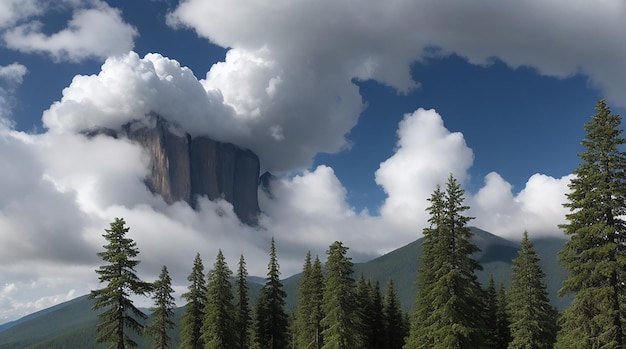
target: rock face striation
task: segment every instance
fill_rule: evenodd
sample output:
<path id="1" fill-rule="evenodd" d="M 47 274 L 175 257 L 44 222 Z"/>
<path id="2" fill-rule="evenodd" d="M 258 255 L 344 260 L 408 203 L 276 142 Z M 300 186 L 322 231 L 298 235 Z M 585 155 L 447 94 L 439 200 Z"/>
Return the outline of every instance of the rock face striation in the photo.
<path id="1" fill-rule="evenodd" d="M 219 142 L 203 136 L 194 138 L 184 131 L 171 124 L 164 118 L 156 114 L 150 114 L 148 123 L 137 121 L 124 125 L 121 134 L 111 134 L 109 130 L 104 132 L 117 137 L 123 136 L 142 145 L 151 154 L 150 173 L 145 181 L 148 188 L 154 193 L 160 194 L 167 203 L 183 200 L 196 209 L 199 196 L 206 196 L 211 200 L 222 198 L 232 204 L 235 213 L 242 222 L 251 225 L 257 225 L 260 211 L 258 204 L 258 189 L 260 165 L 258 156 L 249 150 L 240 148 L 234 144 Z"/>

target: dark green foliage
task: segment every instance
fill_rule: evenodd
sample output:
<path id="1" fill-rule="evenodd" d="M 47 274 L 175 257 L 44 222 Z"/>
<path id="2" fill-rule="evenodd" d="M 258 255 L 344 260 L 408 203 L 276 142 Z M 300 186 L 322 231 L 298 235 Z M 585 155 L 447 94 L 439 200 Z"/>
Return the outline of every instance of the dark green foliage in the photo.
<path id="1" fill-rule="evenodd" d="M 175 306 L 176 308 L 175 300 L 173 296 L 174 291 L 171 286 L 171 280 L 166 266 L 163 266 L 158 280 L 153 283 L 153 295 L 154 307 L 150 308 L 153 318 L 151 325 L 147 329 L 147 334 L 152 340 L 153 349 L 165 349 L 169 348 L 170 339 L 168 331 L 174 328 L 174 324 L 173 320 Z"/>
<path id="2" fill-rule="evenodd" d="M 561 348 L 622 348 L 626 346 L 625 335 L 625 316 L 626 250 L 626 225 L 624 219 L 626 212 L 626 154 L 619 149 L 626 141 L 622 136 L 621 117 L 611 113 L 610 109 L 602 99 L 595 107 L 596 113 L 585 126 L 586 136 L 582 141 L 583 151 L 579 156 L 581 161 L 574 171 L 576 177 L 571 180 L 565 206 L 571 210 L 566 217 L 569 222 L 560 226 L 570 238 L 559 254 L 561 263 L 568 271 L 568 278 L 563 282 L 562 294 L 575 294 L 574 300 L 570 308 L 566 310 L 563 316 L 557 346 Z"/>
<path id="3" fill-rule="evenodd" d="M 106 309 L 99 315 L 100 321 L 97 327 L 98 333 L 96 340 L 99 343 L 109 343 L 109 348 L 115 348 L 120 349 L 137 347 L 137 341 L 129 336 L 128 329 L 132 333 L 142 333 L 144 327 L 141 321 L 148 317 L 135 306 L 130 298 L 133 295 L 144 295 L 151 291 L 151 284 L 140 280 L 136 274 L 135 268 L 141 261 L 134 259 L 140 253 L 132 239 L 125 237 L 129 230 L 123 219 L 116 218 L 105 231 L 104 237 L 108 243 L 104 245 L 105 251 L 97 253 L 107 264 L 100 267 L 96 272 L 99 276 L 99 281 L 107 284 L 104 288 L 91 291 L 89 298 L 94 300 L 93 310 Z"/>
<path id="4" fill-rule="evenodd" d="M 247 349 L 250 343 L 249 332 L 250 334 L 252 320 L 248 294 L 249 290 L 247 279 L 248 274 L 247 272 L 245 260 L 243 255 L 241 254 L 238 266 L 236 285 L 236 300 L 235 309 L 236 313 L 235 320 L 235 332 L 237 348 L 242 349 Z"/>
<path id="5" fill-rule="evenodd" d="M 497 337 L 498 339 L 498 297 L 493 276 L 490 276 L 487 288 L 485 292 L 486 299 L 485 302 L 485 313 L 484 311 L 486 329 L 485 336 L 485 349 L 493 349 L 498 348 Z"/>
<path id="6" fill-rule="evenodd" d="M 512 340 L 509 344 L 508 349 L 519 349 L 528 348 L 545 349 L 552 348 L 556 337 L 556 311 L 549 303 L 545 285 L 543 281 L 545 275 L 539 266 L 539 257 L 534 250 L 526 231 L 522 243 L 522 247 L 513 263 L 513 275 L 511 287 L 507 297 L 508 301 L 507 310 L 509 317 Z"/>
<path id="7" fill-rule="evenodd" d="M 444 193 L 438 187 L 429 199 L 431 203 L 428 209 L 430 216 L 430 227 L 424 230 L 423 254 L 418 272 L 418 291 L 410 335 L 404 348 L 483 348 L 485 327 L 483 316 L 483 291 L 474 272 L 482 267 L 471 256 L 479 250 L 471 241 L 472 233 L 467 224 L 472 218 L 462 215 L 470 207 L 463 205 L 464 192 L 454 178 L 449 176 Z"/>
<path id="8" fill-rule="evenodd" d="M 324 343 L 322 349 L 346 349 L 361 348 L 363 343 L 360 331 L 362 326 L 359 322 L 359 311 L 357 307 L 356 286 L 353 277 L 353 265 L 350 258 L 346 256 L 348 248 L 343 246 L 341 242 L 337 241 L 330 245 L 326 265 L 326 281 L 322 309 L 325 316 L 322 320 L 322 325 L 324 329 L 322 333 Z"/>
<path id="9" fill-rule="evenodd" d="M 286 294 L 283 289 L 283 285 L 280 279 L 280 272 L 276 252 L 274 239 L 272 237 L 270 252 L 270 261 L 268 265 L 268 271 L 266 283 L 262 289 L 256 307 L 256 322 L 255 320 L 257 341 L 261 348 L 269 348 L 278 349 L 287 348 L 288 344 L 288 316 L 284 310 Z"/>
<path id="10" fill-rule="evenodd" d="M 383 349 L 385 342 L 384 323 L 382 298 L 380 294 L 380 287 L 378 282 L 372 283 L 371 279 L 366 281 L 361 273 L 357 286 L 357 300 L 359 304 L 359 310 L 360 322 L 362 326 L 361 332 L 363 335 L 363 349 Z"/>
<path id="11" fill-rule="evenodd" d="M 231 281 L 232 271 L 230 270 L 220 248 L 213 267 L 208 274 L 207 297 L 205 308 L 205 316 L 203 324 L 201 338 L 204 343 L 204 349 L 232 349 L 236 348 L 235 332 L 235 310 L 233 302 L 233 295 Z"/>
<path id="12" fill-rule="evenodd" d="M 511 332 L 509 327 L 510 325 L 509 317 L 507 313 L 507 304 L 508 304 L 506 292 L 504 285 L 501 283 L 498 289 L 497 294 L 496 323 L 496 329 L 495 333 L 496 335 L 495 348 L 500 349 L 506 349 L 511 340 Z"/>
<path id="13" fill-rule="evenodd" d="M 187 302 L 180 324 L 181 342 L 178 349 L 200 349 L 205 348 L 201 338 L 202 326 L 204 319 L 204 312 L 207 296 L 207 291 L 205 279 L 203 262 L 198 252 L 194 260 L 192 271 L 187 280 L 192 283 L 188 287 L 188 292 L 184 293 L 182 296 Z"/>
<path id="14" fill-rule="evenodd" d="M 405 314 L 402 310 L 400 303 L 398 299 L 394 284 L 393 279 L 389 279 L 385 290 L 383 302 L 384 335 L 384 349 L 401 349 L 404 344 L 405 337 L 408 336 L 408 321 L 404 319 Z"/>
<path id="15" fill-rule="evenodd" d="M 324 278 L 321 263 L 317 255 L 315 261 L 311 264 L 311 255 L 309 251 L 306 256 L 299 288 L 299 299 L 294 327 L 295 347 L 301 349 L 318 349 L 322 347 L 321 327 L 323 295 L 324 289 Z"/>

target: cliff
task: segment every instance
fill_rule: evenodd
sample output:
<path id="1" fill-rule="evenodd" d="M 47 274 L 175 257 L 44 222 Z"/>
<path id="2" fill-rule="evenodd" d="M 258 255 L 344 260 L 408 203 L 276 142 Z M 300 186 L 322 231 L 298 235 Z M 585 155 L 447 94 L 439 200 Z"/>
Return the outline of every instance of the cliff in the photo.
<path id="1" fill-rule="evenodd" d="M 123 126 L 122 135 L 116 134 L 115 136 L 125 136 L 141 145 L 151 153 L 150 173 L 145 181 L 148 188 L 154 193 L 160 194 L 167 203 L 183 200 L 196 209 L 198 196 L 206 196 L 211 200 L 222 198 L 232 204 L 235 213 L 242 222 L 249 225 L 256 225 L 259 212 L 257 187 L 258 189 L 260 165 L 258 156 L 249 150 L 240 148 L 234 144 L 215 141 L 207 137 L 192 138 L 189 134 L 173 125 L 159 115 L 151 114 L 148 122 L 134 122 Z"/>

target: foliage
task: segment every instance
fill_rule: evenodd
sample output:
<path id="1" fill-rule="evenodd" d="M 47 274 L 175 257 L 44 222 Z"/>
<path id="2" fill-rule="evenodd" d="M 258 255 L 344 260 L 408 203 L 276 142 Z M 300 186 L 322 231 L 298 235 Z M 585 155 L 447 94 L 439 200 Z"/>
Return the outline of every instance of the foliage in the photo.
<path id="1" fill-rule="evenodd" d="M 582 142 L 585 151 L 579 154 L 580 162 L 569 185 L 570 190 L 565 206 L 571 211 L 566 216 L 568 222 L 560 226 L 570 238 L 559 254 L 560 261 L 569 273 L 560 294 L 574 294 L 574 300 L 570 308 L 565 311 L 561 322 L 562 328 L 558 337 L 557 348 L 622 348 L 626 346 L 625 327 L 626 241 L 626 225 L 624 219 L 626 212 L 626 154 L 619 149 L 626 141 L 622 136 L 621 117 L 611 113 L 610 109 L 602 99 L 595 107 L 596 113 L 585 126 L 586 135 Z"/>
<path id="2" fill-rule="evenodd" d="M 358 310 L 357 305 L 356 286 L 353 277 L 353 265 L 350 258 L 346 256 L 348 248 L 336 240 L 329 248 L 326 266 L 326 282 L 324 292 L 322 310 L 325 315 L 321 322 L 324 328 L 322 334 L 324 343 L 322 349 L 344 349 L 361 348 L 363 344 Z"/>
<path id="3" fill-rule="evenodd" d="M 233 297 L 232 286 L 230 280 L 232 273 L 227 264 L 220 248 L 213 267 L 208 274 L 207 296 L 205 308 L 205 316 L 203 324 L 201 338 L 205 345 L 204 349 L 232 349 L 236 348 L 236 342 L 234 334 L 235 330 L 235 310 L 233 302 Z"/>
<path id="4" fill-rule="evenodd" d="M 472 233 L 466 224 L 473 218 L 462 215 L 470 207 L 463 205 L 464 192 L 452 175 L 448 179 L 445 193 L 438 187 L 431 196 L 428 210 L 430 214 L 430 226 L 424 230 L 424 250 L 418 275 L 418 291 L 411 330 L 405 348 L 474 348 L 483 347 L 485 326 L 483 317 L 476 314 L 482 314 L 483 304 L 483 292 L 474 272 L 482 267 L 471 256 L 479 250 L 471 241 Z"/>
<path id="5" fill-rule="evenodd" d="M 104 245 L 105 251 L 97 253 L 107 264 L 99 267 L 96 272 L 99 276 L 99 281 L 107 285 L 103 288 L 91 291 L 89 298 L 94 300 L 93 310 L 106 309 L 99 315 L 100 321 L 97 327 L 98 334 L 95 340 L 99 343 L 109 343 L 109 348 L 137 348 L 137 343 L 129 334 L 127 330 L 136 333 L 141 333 L 144 326 L 140 321 L 148 318 L 142 311 L 135 307 L 130 297 L 135 294 L 144 295 L 151 291 L 151 284 L 140 280 L 136 273 L 135 268 L 141 261 L 134 259 L 140 253 L 135 243 L 132 239 L 125 237 L 130 228 L 125 227 L 125 221 L 120 218 L 115 218 L 103 235 L 108 243 Z"/>
<path id="6" fill-rule="evenodd" d="M 294 329 L 295 347 L 301 349 L 318 349 L 322 347 L 321 327 L 323 294 L 324 290 L 324 278 L 321 263 L 317 255 L 315 261 L 311 263 L 311 254 L 309 250 L 306 256 L 299 288 L 299 299 L 296 316 Z"/>
<path id="7" fill-rule="evenodd" d="M 207 291 L 205 279 L 203 262 L 198 252 L 195 257 L 191 274 L 188 276 L 187 280 L 192 283 L 188 287 L 188 292 L 181 295 L 187 302 L 180 324 L 181 342 L 178 349 L 204 349 L 204 344 L 201 338 L 201 333 L 204 316 L 204 312 L 207 296 Z"/>
<path id="8" fill-rule="evenodd" d="M 510 322 L 511 338 L 508 348 L 513 349 L 533 348 L 542 349 L 552 348 L 556 338 L 556 322 L 557 314 L 555 309 L 550 305 L 543 280 L 545 276 L 539 265 L 539 257 L 534 250 L 533 246 L 528 237 L 529 233 L 525 232 L 522 242 L 522 247 L 513 263 L 513 275 L 512 284 L 508 296 L 507 310 Z"/>
<path id="9" fill-rule="evenodd" d="M 235 328 L 236 344 L 238 349 L 247 349 L 250 342 L 249 333 L 251 329 L 252 320 L 248 294 L 249 290 L 247 279 L 248 274 L 247 272 L 245 259 L 242 254 L 239 259 L 236 281 Z"/>
<path id="10" fill-rule="evenodd" d="M 267 281 L 261 291 L 256 307 L 256 329 L 257 341 L 262 348 L 287 348 L 288 342 L 288 317 L 284 310 L 286 294 L 283 289 L 283 285 L 280 279 L 280 272 L 276 252 L 274 239 L 272 237 L 270 249 L 270 260 L 268 267 Z"/>
<path id="11" fill-rule="evenodd" d="M 176 306 L 174 297 L 172 295 L 174 292 L 171 285 L 171 279 L 169 275 L 167 267 L 163 266 L 158 280 L 153 283 L 153 295 L 154 307 L 150 308 L 153 318 L 151 325 L 146 330 L 147 335 L 152 338 L 153 349 L 169 349 L 170 337 L 167 330 L 174 328 L 173 315 L 174 317 L 174 310 Z"/>
<path id="12" fill-rule="evenodd" d="M 404 344 L 404 339 L 408 334 L 408 322 L 405 321 L 403 312 L 400 303 L 398 299 L 393 280 L 390 278 L 386 286 L 384 294 L 383 303 L 384 335 L 384 349 L 401 349 Z"/>

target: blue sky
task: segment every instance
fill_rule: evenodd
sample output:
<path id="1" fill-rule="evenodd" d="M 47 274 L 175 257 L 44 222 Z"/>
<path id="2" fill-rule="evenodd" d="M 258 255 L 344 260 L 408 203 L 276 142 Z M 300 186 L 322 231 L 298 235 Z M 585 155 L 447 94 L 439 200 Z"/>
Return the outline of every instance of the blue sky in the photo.
<path id="1" fill-rule="evenodd" d="M 565 212 L 562 205 L 572 169 L 577 165 L 583 128 L 599 98 L 606 98 L 615 113 L 625 114 L 626 72 L 623 68 L 626 7 L 620 0 L 607 1 L 601 6 L 555 0 L 517 3 L 412 1 L 298 1 L 285 2 L 198 0 L 175 1 L 65 0 L 52 4 L 42 0 L 7 0 L 0 7 L 0 167 L 10 170 L 0 178 L 0 322 L 85 293 L 97 286 L 93 271 L 102 241 L 101 232 L 116 215 L 125 217 L 142 252 L 142 277 L 154 278 L 165 263 L 181 291 L 196 251 L 210 262 L 219 247 L 233 263 L 242 252 L 253 267 L 250 274 L 263 275 L 269 237 L 276 237 L 284 276 L 298 272 L 307 249 L 322 256 L 330 242 L 343 240 L 356 260 L 365 260 L 418 239 L 426 221 L 426 198 L 451 172 L 464 184 L 475 225 L 507 238 L 518 239 L 525 229 L 533 236 L 559 236 Z M 157 111 L 194 135 L 205 135 L 252 149 L 261 157 L 262 167 L 280 177 L 273 185 L 275 200 L 260 195 L 263 231 L 240 225 L 232 214 L 221 217 L 214 212 L 230 210 L 226 202 L 207 202 L 196 212 L 181 202 L 170 206 L 148 192 L 141 182 L 148 165 L 137 146 L 121 140 L 83 138 L 80 131 L 99 126 L 117 127 L 133 119 L 140 119 L 149 111 Z M 168 243 L 174 230 L 178 236 L 174 243 Z"/>

